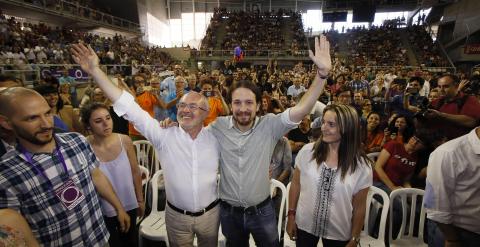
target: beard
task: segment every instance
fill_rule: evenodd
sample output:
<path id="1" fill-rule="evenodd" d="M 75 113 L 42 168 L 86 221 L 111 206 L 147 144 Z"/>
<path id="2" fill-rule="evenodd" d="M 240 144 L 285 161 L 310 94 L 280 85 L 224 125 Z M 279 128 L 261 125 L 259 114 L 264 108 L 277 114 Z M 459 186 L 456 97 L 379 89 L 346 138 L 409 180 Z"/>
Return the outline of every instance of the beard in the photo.
<path id="1" fill-rule="evenodd" d="M 17 126 L 13 126 L 14 130 L 17 135 L 17 137 L 21 138 L 33 144 L 38 145 L 45 145 L 49 143 L 53 140 L 53 128 L 46 128 L 32 134 L 25 130 Z M 50 131 L 51 133 L 50 135 L 45 138 L 41 138 L 37 137 L 42 134 L 43 134 L 44 131 Z"/>
<path id="2" fill-rule="evenodd" d="M 242 126 L 246 126 L 250 125 L 254 121 L 255 117 L 248 113 L 247 114 L 243 113 L 234 113 L 233 116 L 234 119 L 237 123 L 238 124 Z M 245 118 L 245 115 L 247 115 L 249 116 Z"/>

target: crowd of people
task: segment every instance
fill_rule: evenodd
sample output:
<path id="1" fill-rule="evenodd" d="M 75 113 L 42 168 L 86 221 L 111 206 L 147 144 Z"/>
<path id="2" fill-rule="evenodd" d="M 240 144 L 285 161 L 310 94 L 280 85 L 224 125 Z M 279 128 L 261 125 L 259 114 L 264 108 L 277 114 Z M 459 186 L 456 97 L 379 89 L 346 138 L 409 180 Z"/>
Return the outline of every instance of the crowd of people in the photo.
<path id="1" fill-rule="evenodd" d="M 222 50 L 228 50 L 234 47 L 240 46 L 245 50 L 250 50 L 257 51 L 259 55 L 266 55 L 261 52 L 269 50 L 286 50 L 291 44 L 286 44 L 285 33 L 292 33 L 292 45 L 298 50 L 299 47 L 303 48 L 305 36 L 301 30 L 301 18 L 300 14 L 290 11 L 283 10 L 268 12 L 246 12 L 242 11 L 236 12 L 230 12 L 225 9 L 216 9 L 212 18 L 211 23 L 202 42 L 201 50 L 210 50 L 215 48 L 218 41 Z M 222 40 L 217 40 L 217 34 L 218 30 L 221 25 L 225 25 L 225 35 Z"/>
<path id="2" fill-rule="evenodd" d="M 195 236 L 199 246 L 216 246 L 220 227 L 228 246 L 248 246 L 250 234 L 258 246 L 280 246 L 277 224 L 279 193 L 271 197 L 270 178 L 290 185 L 285 236 L 297 242 L 297 246 L 316 246 L 320 240 L 324 246 L 357 246 L 360 242 L 369 187 L 374 185 L 388 193 L 398 189 L 415 187 L 426 190 L 425 203 L 428 215 L 426 242 L 458 246 L 473 246 L 480 238 L 479 220 L 480 189 L 477 182 L 479 174 L 480 112 L 479 72 L 466 76 L 405 68 L 406 60 L 400 57 L 391 69 L 378 69 L 367 66 L 362 60 L 383 62 L 386 56 L 369 53 L 372 44 L 391 49 L 396 42 L 389 30 L 378 28 L 373 36 L 366 38 L 364 29 L 354 31 L 352 43 L 358 46 L 360 60 L 346 64 L 334 58 L 335 35 L 320 36 L 313 41 L 309 64 L 300 62 L 291 67 L 283 66 L 272 60 L 265 66 L 248 66 L 228 60 L 219 68 L 195 70 L 176 63 L 169 66 L 170 74 L 144 68 L 128 76 L 120 73 L 110 77 L 101 69 L 101 64 L 116 63 L 129 54 L 134 58 L 155 60 L 159 54 L 128 51 L 136 48 L 119 36 L 109 39 L 75 33 L 57 33 L 64 60 L 72 60 L 91 76 L 92 82 L 85 95 L 77 95 L 61 85 L 69 76 L 49 80 L 28 90 L 15 78 L 2 75 L 0 79 L 0 161 L 0 220 L 1 240 L 22 241 L 30 246 L 45 245 L 131 246 L 137 246 L 136 218 L 145 214 L 145 205 L 139 169 L 132 141 L 147 140 L 155 147 L 165 180 L 166 204 L 165 222 L 170 246 L 192 246 Z M 5 20 L 4 27 L 23 44 L 19 46 L 9 38 L 2 39 L 2 49 L 8 49 L 50 45 L 36 38 L 25 40 L 24 30 L 13 20 Z M 370 160 L 366 154 L 378 152 L 377 161 Z M 49 28 L 31 25 L 31 32 L 43 28 Z M 110 50 L 113 54 L 111 61 L 104 57 Z M 391 217 L 399 219 L 396 209 Z M 403 54 L 400 48 L 391 52 Z"/>
<path id="3" fill-rule="evenodd" d="M 11 69 L 19 69 L 21 70 L 31 68 L 30 64 L 72 64 L 73 61 L 69 55 L 68 45 L 75 41 L 82 40 L 92 46 L 98 54 L 103 64 L 135 64 L 168 65 L 171 63 L 172 59 L 168 53 L 161 51 L 159 47 L 153 46 L 152 47 L 146 46 L 137 38 L 128 39 L 119 35 L 112 37 L 103 37 L 89 33 L 82 32 L 63 27 L 52 27 L 42 23 L 36 24 L 18 22 L 14 17 L 7 19 L 3 13 L 0 17 L 0 50 L 1 48 L 0 64 L 4 64 Z"/>
<path id="4" fill-rule="evenodd" d="M 418 63 L 424 66 L 431 67 L 448 67 L 449 65 L 448 61 L 442 56 L 439 49 L 438 44 L 433 42 L 432 37 L 428 33 L 423 26 L 412 26 L 407 28 L 409 40 L 411 46 L 415 51 L 417 57 Z"/>
<path id="5" fill-rule="evenodd" d="M 347 45 L 349 50 L 348 54 L 349 54 L 348 60 L 359 66 L 366 65 L 387 66 L 396 65 L 403 65 L 408 64 L 407 53 L 406 47 L 402 46 L 401 36 L 399 35 L 400 29 L 393 28 L 385 26 L 367 29 L 361 28 L 349 30 L 346 35 Z"/>

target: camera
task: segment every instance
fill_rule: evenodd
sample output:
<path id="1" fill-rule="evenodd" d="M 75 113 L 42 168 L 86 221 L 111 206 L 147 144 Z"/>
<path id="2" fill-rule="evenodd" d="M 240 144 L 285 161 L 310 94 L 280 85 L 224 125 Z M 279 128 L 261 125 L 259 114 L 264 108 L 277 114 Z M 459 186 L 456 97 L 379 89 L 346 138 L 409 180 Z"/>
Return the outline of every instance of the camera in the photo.
<path id="1" fill-rule="evenodd" d="M 212 96 L 212 91 L 204 91 L 203 93 L 206 98 L 207 96 L 207 98 Z"/>

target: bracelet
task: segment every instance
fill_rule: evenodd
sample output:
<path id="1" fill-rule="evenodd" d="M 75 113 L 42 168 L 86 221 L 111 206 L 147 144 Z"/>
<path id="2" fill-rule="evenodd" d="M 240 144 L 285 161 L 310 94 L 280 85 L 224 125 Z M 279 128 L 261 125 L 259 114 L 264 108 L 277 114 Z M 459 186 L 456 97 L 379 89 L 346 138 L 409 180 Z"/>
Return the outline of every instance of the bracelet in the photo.
<path id="1" fill-rule="evenodd" d="M 296 209 L 289 209 L 287 215 L 288 216 L 295 216 L 296 214 Z"/>
<path id="2" fill-rule="evenodd" d="M 352 237 L 352 239 L 350 239 L 356 243 L 357 246 L 360 242 L 360 238 L 358 237 Z"/>
<path id="3" fill-rule="evenodd" d="M 328 72 L 327 75 L 322 75 L 319 70 L 317 70 L 317 74 L 320 78 L 325 80 L 326 79 L 328 78 Z"/>

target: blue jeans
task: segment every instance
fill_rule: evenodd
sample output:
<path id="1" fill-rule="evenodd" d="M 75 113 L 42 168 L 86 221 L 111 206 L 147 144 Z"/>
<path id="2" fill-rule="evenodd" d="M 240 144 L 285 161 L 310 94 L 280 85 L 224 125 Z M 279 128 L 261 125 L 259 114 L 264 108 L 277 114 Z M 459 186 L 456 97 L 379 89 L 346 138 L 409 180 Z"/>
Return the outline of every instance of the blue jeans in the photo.
<path id="1" fill-rule="evenodd" d="M 427 239 L 428 245 L 430 247 L 444 247 L 444 238 L 443 234 L 435 222 L 429 219 L 426 219 L 427 229 L 426 229 L 428 233 L 428 241 Z"/>
<path id="2" fill-rule="evenodd" d="M 254 210 L 242 211 L 230 206 L 224 202 L 220 203 L 220 219 L 222 232 L 226 239 L 226 247 L 240 247 L 249 246 L 249 236 L 251 233 L 257 246 L 262 247 L 280 247 L 277 229 L 277 224 L 274 207 L 271 199 L 267 204 Z"/>

